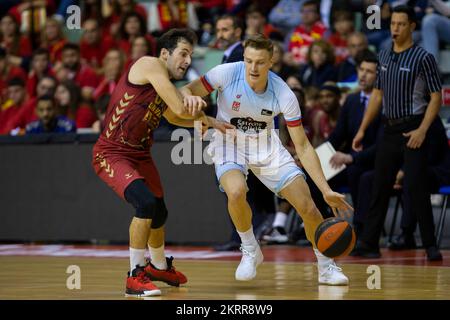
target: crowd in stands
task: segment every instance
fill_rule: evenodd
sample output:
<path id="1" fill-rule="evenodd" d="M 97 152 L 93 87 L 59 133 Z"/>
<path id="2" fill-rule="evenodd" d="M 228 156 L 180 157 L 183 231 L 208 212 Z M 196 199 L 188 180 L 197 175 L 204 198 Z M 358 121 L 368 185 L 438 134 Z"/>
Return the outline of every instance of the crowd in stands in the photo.
<path id="1" fill-rule="evenodd" d="M 0 5 L 0 134 L 21 135 L 31 131 L 26 127 L 42 119 L 37 106 L 50 97 L 55 110 L 53 120 L 41 130 L 65 132 L 57 128 L 57 118 L 71 124 L 70 130 L 91 128 L 95 133 L 101 129 L 101 119 L 109 97 L 122 73 L 135 61 L 145 55 L 156 55 L 156 38 L 173 27 L 190 27 L 199 34 L 199 46 L 224 50 L 224 44 L 215 29 L 217 18 L 227 13 L 241 20 L 239 39 L 261 33 L 275 41 L 274 71 L 287 81 L 296 82 L 305 92 L 305 117 L 311 140 L 315 146 L 325 140 L 333 129 L 346 95 L 357 87 L 357 54 L 368 48 L 375 52 L 390 45 L 389 30 L 390 6 L 412 2 L 420 19 L 416 40 L 439 59 L 439 49 L 449 43 L 450 7 L 440 0 L 424 1 L 335 1 L 277 0 L 265 1 L 235 0 L 168 0 L 164 1 L 104 0 L 37 0 L 29 1 L 5 0 Z M 65 25 L 70 4 L 81 7 L 81 36 L 74 41 Z M 381 6 L 381 30 L 371 30 L 366 27 L 366 6 L 376 4 Z M 320 88 L 330 81 L 338 84 L 339 102 L 328 106 L 325 98 L 320 99 Z M 420 30 L 427 33 L 427 37 L 421 37 Z"/>

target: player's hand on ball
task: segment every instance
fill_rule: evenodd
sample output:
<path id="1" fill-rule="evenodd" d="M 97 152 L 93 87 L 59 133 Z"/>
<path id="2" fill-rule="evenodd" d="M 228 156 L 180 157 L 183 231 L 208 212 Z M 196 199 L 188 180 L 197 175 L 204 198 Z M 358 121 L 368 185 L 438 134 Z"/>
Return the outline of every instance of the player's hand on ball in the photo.
<path id="1" fill-rule="evenodd" d="M 184 96 L 183 99 L 183 103 L 185 108 L 188 113 L 195 117 L 196 116 L 207 106 L 207 104 L 201 97 L 197 96 Z"/>
<path id="2" fill-rule="evenodd" d="M 324 199 L 328 205 L 332 208 L 333 212 L 336 217 L 339 217 L 338 210 L 339 210 L 343 211 L 343 215 L 347 215 L 352 213 L 354 211 L 352 207 L 345 201 L 345 195 L 343 195 L 333 191 L 330 191 L 323 194 Z"/>

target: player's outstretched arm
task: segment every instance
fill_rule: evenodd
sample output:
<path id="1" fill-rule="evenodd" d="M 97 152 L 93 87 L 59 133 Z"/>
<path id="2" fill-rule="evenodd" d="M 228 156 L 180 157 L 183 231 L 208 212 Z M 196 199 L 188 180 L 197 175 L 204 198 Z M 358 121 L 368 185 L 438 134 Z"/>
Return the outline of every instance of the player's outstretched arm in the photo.
<path id="1" fill-rule="evenodd" d="M 293 127 L 288 127 L 288 130 L 295 147 L 298 156 L 304 168 L 322 193 L 324 198 L 328 205 L 332 208 L 336 216 L 336 209 L 347 211 L 353 209 L 345 200 L 345 196 L 335 192 L 331 189 L 326 180 L 321 167 L 319 159 L 314 149 L 307 138 L 302 126 L 297 126 Z"/>
<path id="2" fill-rule="evenodd" d="M 181 118 L 175 114 L 172 110 L 168 108 L 164 113 L 163 115 L 169 123 L 170 123 L 177 126 L 190 128 L 194 127 L 195 120 L 196 121 L 201 121 L 201 119 L 200 118 L 204 116 L 203 112 L 196 117 L 197 118 L 187 119 Z"/>
<path id="3" fill-rule="evenodd" d="M 195 126 L 195 122 L 197 121 L 201 122 L 202 130 L 204 131 L 208 128 L 214 128 L 222 132 L 222 133 L 226 133 L 226 130 L 232 130 L 236 128 L 233 125 L 216 119 L 209 116 L 206 116 L 204 112 L 200 112 L 196 118 L 197 119 L 184 119 L 180 118 L 176 115 L 169 108 L 164 112 L 163 116 L 172 124 L 183 127 L 189 127 L 191 128 Z"/>
<path id="4" fill-rule="evenodd" d="M 170 80 L 168 70 L 159 59 L 151 57 L 143 57 L 136 62 L 132 67 L 129 74 L 129 81 L 135 84 L 152 84 L 158 94 L 164 101 L 177 117 L 187 119 L 192 119 L 193 117 L 184 106 L 183 97 L 179 91 Z M 202 99 L 204 106 L 207 104 Z"/>
<path id="5" fill-rule="evenodd" d="M 189 113 L 194 114 L 198 111 L 199 105 L 196 100 L 200 98 L 198 97 L 203 97 L 207 96 L 210 92 L 203 84 L 200 79 L 197 79 L 181 88 L 180 91 L 183 97 L 184 106 L 186 107 Z"/>
<path id="6" fill-rule="evenodd" d="M 201 79 L 199 78 L 189 83 L 181 88 L 180 91 L 183 96 L 183 97 L 194 96 L 198 96 L 203 97 L 207 96 L 210 92 L 205 86 Z"/>

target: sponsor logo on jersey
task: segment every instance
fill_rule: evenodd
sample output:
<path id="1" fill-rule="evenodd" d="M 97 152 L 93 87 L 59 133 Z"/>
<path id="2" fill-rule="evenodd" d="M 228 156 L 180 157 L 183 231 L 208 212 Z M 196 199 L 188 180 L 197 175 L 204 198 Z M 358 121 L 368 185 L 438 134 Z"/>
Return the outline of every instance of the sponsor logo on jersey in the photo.
<path id="1" fill-rule="evenodd" d="M 233 111 L 239 111 L 240 107 L 240 105 L 241 103 L 237 101 L 233 101 L 232 108 Z"/>
<path id="2" fill-rule="evenodd" d="M 267 123 L 265 122 L 257 121 L 249 117 L 245 118 L 231 118 L 230 123 L 234 125 L 238 129 L 244 131 L 242 132 L 253 131 L 257 133 L 267 128 Z"/>
<path id="3" fill-rule="evenodd" d="M 270 110 L 264 109 L 263 109 L 262 108 L 261 115 L 270 116 L 274 113 Z"/>
<path id="4" fill-rule="evenodd" d="M 143 121 L 148 123 L 148 126 L 150 130 L 152 130 L 156 129 L 159 125 L 160 120 L 167 107 L 162 99 L 157 95 L 156 96 L 154 100 L 154 101 L 149 104 L 147 112 L 143 119 Z"/>

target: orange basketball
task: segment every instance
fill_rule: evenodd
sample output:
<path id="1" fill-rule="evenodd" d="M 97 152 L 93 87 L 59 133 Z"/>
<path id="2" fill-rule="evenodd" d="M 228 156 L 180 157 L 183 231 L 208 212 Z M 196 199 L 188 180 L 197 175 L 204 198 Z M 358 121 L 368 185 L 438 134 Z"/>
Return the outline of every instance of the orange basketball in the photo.
<path id="1" fill-rule="evenodd" d="M 319 225 L 315 233 L 315 240 L 317 248 L 323 255 L 332 258 L 342 257 L 348 255 L 354 247 L 356 239 L 356 236 L 352 227 L 346 220 L 336 217 L 325 219 L 320 225 Z"/>

